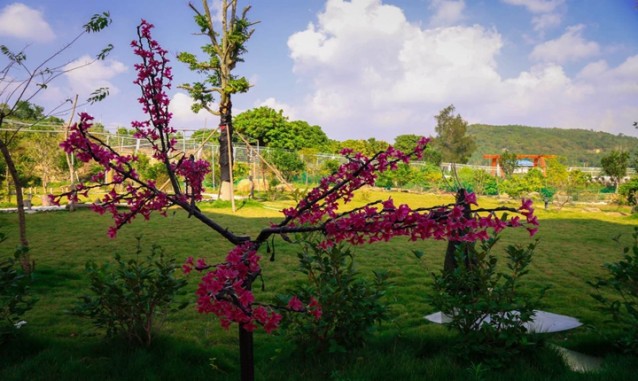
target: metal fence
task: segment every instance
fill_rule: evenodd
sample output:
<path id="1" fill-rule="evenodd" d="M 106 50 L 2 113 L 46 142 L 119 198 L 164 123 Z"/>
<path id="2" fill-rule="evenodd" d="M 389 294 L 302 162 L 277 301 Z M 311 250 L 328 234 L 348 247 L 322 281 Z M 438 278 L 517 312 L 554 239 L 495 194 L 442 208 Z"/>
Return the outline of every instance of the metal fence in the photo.
<path id="1" fill-rule="evenodd" d="M 118 151 L 135 154 L 142 153 L 152 157 L 152 144 L 144 139 L 137 139 L 131 136 L 125 136 L 106 133 L 98 133 L 97 136 Z M 192 154 L 198 159 L 203 157 L 215 164 L 219 150 L 219 145 L 214 142 L 207 142 L 203 144 L 201 140 L 183 138 L 177 140 L 176 149 L 187 154 Z M 258 146 L 247 146 L 241 143 L 234 143 L 233 154 L 236 162 L 248 164 L 258 162 L 258 156 L 269 157 L 272 149 Z M 335 154 L 321 153 L 312 156 L 314 158 L 302 157 L 306 163 L 311 163 L 315 168 L 319 168 L 325 161 L 330 160 L 345 161 L 341 155 Z M 441 163 L 440 169 L 446 174 L 450 174 L 454 165 L 458 171 L 463 168 L 480 169 L 490 173 L 494 169 L 488 165 L 478 165 Z M 568 167 L 568 171 L 578 170 L 594 177 L 602 176 L 602 167 L 579 167 Z M 48 130 L 38 130 L 27 128 L 21 128 L 20 133 L 62 133 L 59 125 L 44 125 L 52 128 Z M 632 168 L 628 168 L 626 176 L 633 176 L 637 172 Z M 426 162 L 411 162 L 412 166 L 424 166 Z"/>

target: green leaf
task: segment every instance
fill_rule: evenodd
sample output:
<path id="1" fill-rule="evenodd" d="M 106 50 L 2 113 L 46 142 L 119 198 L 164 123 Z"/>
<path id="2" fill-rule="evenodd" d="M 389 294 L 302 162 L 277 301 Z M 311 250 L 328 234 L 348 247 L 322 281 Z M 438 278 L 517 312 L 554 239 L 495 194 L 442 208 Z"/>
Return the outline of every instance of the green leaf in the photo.
<path id="1" fill-rule="evenodd" d="M 86 32 L 90 33 L 94 32 L 98 32 L 104 29 L 110 25 L 112 21 L 111 17 L 109 12 L 104 12 L 100 14 L 94 14 L 88 23 L 83 26 Z"/>
<path id="2" fill-rule="evenodd" d="M 112 50 L 115 47 L 111 44 L 109 44 L 97 54 L 96 58 L 99 60 L 104 60 Z"/>

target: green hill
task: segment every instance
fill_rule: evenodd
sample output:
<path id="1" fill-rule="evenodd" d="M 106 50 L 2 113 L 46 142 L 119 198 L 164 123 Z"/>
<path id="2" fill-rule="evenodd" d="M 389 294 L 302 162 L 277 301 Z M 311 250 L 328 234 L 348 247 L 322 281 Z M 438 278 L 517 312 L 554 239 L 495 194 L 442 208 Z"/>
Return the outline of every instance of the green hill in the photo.
<path id="1" fill-rule="evenodd" d="M 542 154 L 555 155 L 566 158 L 566 165 L 581 166 L 600 166 L 600 159 L 614 149 L 621 149 L 631 151 L 638 149 L 638 138 L 621 135 L 615 135 L 605 132 L 577 129 L 544 128 L 515 125 L 497 126 L 478 124 L 468 126 L 468 134 L 474 137 L 477 144 L 477 149 L 470 159 L 470 164 L 487 164 L 487 160 L 483 159 L 483 154 L 497 154 L 506 149 L 518 154 Z"/>

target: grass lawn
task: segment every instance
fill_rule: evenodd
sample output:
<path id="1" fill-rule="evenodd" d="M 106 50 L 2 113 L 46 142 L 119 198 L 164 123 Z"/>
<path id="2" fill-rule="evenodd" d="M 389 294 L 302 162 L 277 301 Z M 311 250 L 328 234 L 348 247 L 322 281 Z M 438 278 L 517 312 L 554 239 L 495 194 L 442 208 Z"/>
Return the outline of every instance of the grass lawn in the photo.
<path id="1" fill-rule="evenodd" d="M 604 274 L 601 264 L 619 259 L 622 248 L 611 239 L 621 233 L 621 242 L 626 245 L 638 220 L 628 215 L 628 210 L 612 206 L 598 206 L 598 211 L 577 207 L 537 212 L 542 227 L 537 235 L 540 242 L 525 285 L 533 290 L 552 285 L 545 299 L 545 310 L 578 317 L 586 326 L 564 333 L 546 334 L 548 342 L 605 358 L 600 373 L 584 374 L 570 372 L 552 349 L 541 350 L 499 371 L 483 371 L 482 367 L 457 361 L 449 349 L 455 334 L 441 326 L 424 321 L 423 316 L 435 311 L 423 299 L 431 290 L 431 273 L 442 269 L 445 242 L 408 242 L 402 240 L 356 248 L 358 270 L 367 277 L 373 269 L 383 268 L 390 272 L 392 285 L 386 296 L 392 310 L 392 320 L 377 328 L 365 348 L 346 354 L 306 354 L 302 348 L 294 348 L 283 334 L 268 335 L 260 331 L 255 334 L 256 380 L 469 380 L 473 379 L 500 380 L 634 380 L 638 371 L 638 361 L 633 357 L 618 354 L 595 331 L 607 330 L 604 316 L 596 310 L 587 281 Z M 189 256 L 207 258 L 211 264 L 222 259 L 231 246 L 202 224 L 177 210 L 166 218 L 157 216 L 148 221 L 139 220 L 121 230 L 116 239 L 109 239 L 106 233 L 111 218 L 85 210 L 31 214 L 27 216 L 31 254 L 36 263 L 32 293 L 40 299 L 25 318 L 28 322 L 17 339 L 0 348 L 0 380 L 239 380 L 237 327 L 224 331 L 215 318 L 198 314 L 193 307 L 198 274 L 190 275 L 187 291 L 179 298 L 192 301 L 191 307 L 168 317 L 151 349 L 134 348 L 117 340 L 106 341 L 92 323 L 66 313 L 89 285 L 84 269 L 86 261 L 107 262 L 115 252 L 125 256 L 134 254 L 136 237 L 142 234 L 145 248 L 156 242 L 181 261 Z M 278 210 L 292 203 L 283 201 L 239 206 L 237 213 L 203 204 L 201 208 L 232 231 L 253 236 L 263 227 L 280 219 Z M 276 262 L 262 261 L 266 291 L 256 291 L 258 300 L 268 301 L 302 276 L 295 271 L 297 262 L 295 248 L 278 240 Z M 10 256 L 17 242 L 17 218 L 15 214 L 0 214 L 0 225 L 9 238 L 0 247 L 1 256 Z M 450 202 L 452 197 L 394 193 L 395 202 L 423 206 Z M 510 243 L 529 243 L 526 231 L 511 231 L 504 234 L 499 249 Z M 371 200 L 388 197 L 388 193 L 370 191 L 365 195 Z M 420 261 L 415 258 L 411 249 L 422 249 L 426 254 Z M 482 206 L 494 206 L 498 202 L 493 199 L 478 199 Z M 354 204 L 365 202 L 360 194 Z"/>

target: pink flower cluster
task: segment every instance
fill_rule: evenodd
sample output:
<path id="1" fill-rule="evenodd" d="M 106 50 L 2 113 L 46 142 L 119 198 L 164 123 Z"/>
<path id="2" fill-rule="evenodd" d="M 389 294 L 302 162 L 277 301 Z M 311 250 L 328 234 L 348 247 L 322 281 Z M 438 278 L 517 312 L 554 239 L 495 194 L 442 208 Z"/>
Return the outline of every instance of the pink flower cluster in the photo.
<path id="1" fill-rule="evenodd" d="M 158 42 L 151 37 L 151 30 L 154 26 L 143 19 L 138 28 L 138 39 L 131 42 L 135 54 L 140 58 L 142 62 L 134 65 L 138 75 L 134 81 L 141 89 L 142 95 L 137 100 L 142 106 L 145 114 L 149 115 L 150 119 L 142 122 L 136 121 L 131 124 L 136 130 L 135 137 L 147 139 L 155 149 L 155 158 L 162 161 L 167 159 L 167 154 L 172 151 L 176 140 L 167 137 L 176 130 L 169 126 L 172 115 L 168 108 L 170 103 L 169 97 L 165 91 L 171 88 L 172 70 L 168 65 L 169 61 L 166 57 L 167 51 L 160 46 Z"/>
<path id="2" fill-rule="evenodd" d="M 464 212 L 468 205 L 458 204 L 442 207 L 431 208 L 423 210 L 410 208 L 406 203 L 395 207 L 392 198 L 382 203 L 382 208 L 376 208 L 370 205 L 356 211 L 342 215 L 330 220 L 325 224 L 326 240 L 322 242 L 322 247 L 328 247 L 343 241 L 356 245 L 381 241 L 387 241 L 394 237 L 401 236 L 407 236 L 411 241 L 431 239 L 440 240 L 445 239 L 449 240 L 471 242 L 488 239 L 490 235 L 488 230 L 498 233 L 507 227 L 516 227 L 523 226 L 518 216 L 508 220 L 501 219 L 493 211 L 485 215 L 475 212 L 470 212 L 469 218 Z M 530 205 L 531 200 L 524 200 L 520 209 L 526 218 L 527 229 L 532 236 L 536 233 L 538 222 Z"/>
<path id="3" fill-rule="evenodd" d="M 78 193 L 87 196 L 90 189 L 107 186 L 111 187 L 107 194 L 98 202 L 91 206 L 94 211 L 101 214 L 109 212 L 114 220 L 114 224 L 107 233 L 114 238 L 118 229 L 141 215 L 147 220 L 155 210 L 165 215 L 167 208 L 175 204 L 188 205 L 188 199 L 201 200 L 202 184 L 205 177 L 210 170 L 208 162 L 201 160 L 181 160 L 170 164 L 170 155 L 174 150 L 175 140 L 171 135 L 176 131 L 169 125 L 172 115 L 169 111 L 169 98 L 166 92 L 171 86 L 172 74 L 166 56 L 167 52 L 151 36 L 152 25 L 143 20 L 138 28 L 138 40 L 131 42 L 135 54 L 141 59 L 141 63 L 134 65 L 138 75 L 134 81 L 141 89 L 142 95 L 138 100 L 149 119 L 145 121 L 133 121 L 132 125 L 136 131 L 133 137 L 149 141 L 153 148 L 153 157 L 169 166 L 173 174 L 181 177 L 188 187 L 188 196 L 176 189 L 173 195 L 160 190 L 152 180 L 142 181 L 131 164 L 138 159 L 130 155 L 121 155 L 99 139 L 89 133 L 92 123 L 93 117 L 85 113 L 80 113 L 80 121 L 71 127 L 69 137 L 60 144 L 67 153 L 74 153 L 81 162 L 93 161 L 99 163 L 105 170 L 92 177 L 93 185 L 78 184 L 75 189 L 61 195 L 50 197 L 54 203 L 59 204 L 61 198 L 65 196 L 71 201 L 78 202 Z M 108 183 L 103 183 L 109 171 L 113 179 Z"/>
<path id="4" fill-rule="evenodd" d="M 392 199 L 385 200 L 379 208 L 374 202 L 364 207 L 339 214 L 337 209 L 351 200 L 356 190 L 366 185 L 373 185 L 378 173 L 395 169 L 399 162 L 408 163 L 411 156 L 420 157 L 429 140 L 424 138 L 410 156 L 398 151 L 391 146 L 385 151 L 370 159 L 358 153 L 348 157 L 348 162 L 342 165 L 336 173 L 323 179 L 320 185 L 312 190 L 297 206 L 283 210 L 286 220 L 277 226 L 313 225 L 323 224 L 326 240 L 320 244 L 326 248 L 343 241 L 356 245 L 381 241 L 387 241 L 396 236 L 408 236 L 412 241 L 428 239 L 466 241 L 486 240 L 489 236 L 489 230 L 498 233 L 506 227 L 518 227 L 525 225 L 531 236 L 536 233 L 538 222 L 534 214 L 531 200 L 524 200 L 518 211 L 528 219 L 523 224 L 518 216 L 508 220 L 498 217 L 494 211 L 480 213 L 469 208 L 471 204 L 477 205 L 475 193 L 466 193 L 464 202 L 430 208 L 413 209 L 404 204 L 395 207 Z M 352 155 L 352 150 L 346 149 L 342 153 Z"/>
<path id="5" fill-rule="evenodd" d="M 208 272 L 203 276 L 196 292 L 198 311 L 202 313 L 212 313 L 218 316 L 223 327 L 227 328 L 234 322 L 242 324 L 243 328 L 249 331 L 253 331 L 259 323 L 268 334 L 278 328 L 282 316 L 270 307 L 254 304 L 254 295 L 247 285 L 252 283 L 251 279 L 260 273 L 259 261 L 260 257 L 255 251 L 254 243 L 248 242 L 237 246 L 228 253 L 225 263 L 216 265 L 214 270 Z M 318 302 L 312 299 L 307 307 L 296 297 L 292 297 L 288 305 L 291 310 L 310 313 L 318 319 L 321 315 L 321 309 Z M 187 274 L 194 268 L 200 272 L 210 267 L 200 258 L 195 265 L 191 256 L 182 267 Z"/>
<path id="6" fill-rule="evenodd" d="M 372 186 L 376 182 L 377 174 L 390 170 L 396 170 L 399 163 L 409 163 L 411 155 L 419 158 L 430 139 L 423 137 L 419 141 L 415 150 L 411 154 L 406 154 L 390 146 L 385 152 L 380 152 L 370 159 L 360 153 L 353 154 L 352 149 L 344 149 L 341 153 L 346 156 L 348 162 L 340 166 L 337 172 L 322 179 L 319 186 L 313 189 L 297 206 L 283 210 L 286 219 L 280 225 L 315 224 L 321 222 L 325 217 L 336 218 L 340 202 L 346 204 L 352 200 L 355 191 L 367 185 Z"/>
<path id="7" fill-rule="evenodd" d="M 196 201 L 200 201 L 202 197 L 202 193 L 204 189 L 202 186 L 203 181 L 208 173 L 210 172 L 210 164 L 204 160 L 184 160 L 175 164 L 171 165 L 171 170 L 175 172 L 178 175 L 184 178 L 189 188 L 188 193 L 194 197 Z"/>

